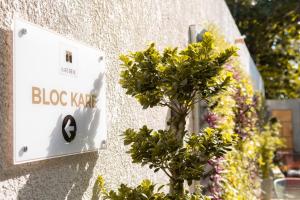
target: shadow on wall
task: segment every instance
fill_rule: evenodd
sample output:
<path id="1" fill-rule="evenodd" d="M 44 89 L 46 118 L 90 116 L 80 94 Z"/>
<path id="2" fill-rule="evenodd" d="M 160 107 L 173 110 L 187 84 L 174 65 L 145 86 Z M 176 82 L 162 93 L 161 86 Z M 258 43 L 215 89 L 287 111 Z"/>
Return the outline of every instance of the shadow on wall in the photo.
<path id="1" fill-rule="evenodd" d="M 93 170 L 97 161 L 98 155 L 95 151 L 94 153 L 87 153 L 80 155 L 76 155 L 50 160 L 54 162 L 56 161 L 59 163 L 49 169 L 47 166 L 39 171 L 31 173 L 25 185 L 18 193 L 18 199 L 22 200 L 25 199 L 71 199 L 82 199 L 84 193 L 90 184 L 90 180 L 93 175 Z M 95 146 L 94 142 L 94 138 L 97 132 L 101 111 L 102 110 L 86 108 L 78 108 L 72 115 L 77 121 L 81 121 L 82 126 L 77 126 L 77 134 L 75 138 L 71 143 L 75 142 L 77 146 L 81 145 L 80 150 L 84 151 Z M 56 125 L 51 134 L 51 140 L 48 149 L 48 154 L 51 155 L 59 153 L 55 147 L 62 146 L 64 151 L 71 145 L 65 142 L 61 133 L 62 127 L 62 122 L 64 116 L 60 115 L 57 121 Z M 94 89 L 89 93 L 92 94 L 98 95 L 102 85 L 103 74 L 100 74 L 97 80 L 94 81 Z M 46 169 L 50 170 L 45 173 Z M 59 136 L 54 135 L 59 133 Z"/>

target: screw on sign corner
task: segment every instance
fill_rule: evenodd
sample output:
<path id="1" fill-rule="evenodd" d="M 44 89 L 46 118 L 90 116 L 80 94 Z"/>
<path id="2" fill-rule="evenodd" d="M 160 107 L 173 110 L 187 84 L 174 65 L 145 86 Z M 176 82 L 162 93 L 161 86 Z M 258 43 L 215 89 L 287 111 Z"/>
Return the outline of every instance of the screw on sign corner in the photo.
<path id="1" fill-rule="evenodd" d="M 19 37 L 21 37 L 27 34 L 27 29 L 23 28 L 19 31 L 19 34 L 18 32 Z"/>
<path id="2" fill-rule="evenodd" d="M 103 60 L 103 56 L 101 56 L 98 58 L 98 62 L 104 61 Z"/>
<path id="3" fill-rule="evenodd" d="M 22 149 L 23 152 L 27 152 L 28 151 L 28 147 L 27 146 L 23 146 Z"/>

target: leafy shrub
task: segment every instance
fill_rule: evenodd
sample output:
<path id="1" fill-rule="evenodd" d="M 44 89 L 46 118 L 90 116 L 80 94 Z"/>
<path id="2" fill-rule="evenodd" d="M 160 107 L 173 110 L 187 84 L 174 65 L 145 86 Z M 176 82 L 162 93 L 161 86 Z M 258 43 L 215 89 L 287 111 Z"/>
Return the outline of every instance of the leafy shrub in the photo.
<path id="1" fill-rule="evenodd" d="M 281 144 L 278 135 L 278 124 L 264 121 L 265 117 L 262 117 L 262 103 L 259 97 L 255 95 L 249 78 L 243 72 L 237 59 L 235 59 L 236 49 L 227 42 L 222 35 L 218 34 L 214 27 L 209 27 L 210 31 L 205 33 L 201 42 L 188 45 L 186 49 L 166 48 L 161 54 L 152 43 L 146 50 L 120 56 L 122 67 L 120 83 L 128 95 L 134 96 L 144 109 L 156 106 L 168 107 L 171 111 L 171 116 L 167 123 L 169 127 L 165 130 L 152 130 L 145 125 L 138 130 L 128 128 L 123 134 L 124 144 L 130 146 L 127 152 L 131 155 L 133 163 L 146 165 L 155 172 L 161 170 L 168 176 L 170 181 L 168 185 L 171 190 L 166 194 L 161 191 L 162 187 L 158 187 L 149 180 L 145 180 L 136 187 L 130 187 L 122 183 L 117 191 L 105 191 L 103 179 L 99 178 L 99 187 L 105 199 L 116 200 L 124 199 L 135 200 L 165 200 L 250 199 L 258 199 L 260 194 L 260 179 L 269 175 L 268 171 L 272 164 L 274 152 Z M 193 108 L 193 104 L 204 102 L 208 105 L 208 113 L 204 116 L 207 126 L 201 129 L 199 133 L 190 133 L 185 129 L 187 117 Z M 200 185 L 200 189 L 193 195 L 183 189 L 185 180 L 189 185 L 194 181 L 208 179 L 210 180 L 207 189 Z"/>
<path id="2" fill-rule="evenodd" d="M 205 129 L 199 133 L 189 133 L 185 128 L 187 116 L 191 111 L 194 104 L 200 101 L 209 101 L 211 97 L 218 94 L 226 89 L 230 81 L 231 73 L 224 73 L 224 66 L 232 57 L 236 55 L 236 48 L 229 47 L 220 51 L 215 45 L 214 37 L 210 32 L 206 32 L 201 42 L 188 45 L 188 47 L 182 50 L 178 50 L 178 48 L 166 48 L 161 54 L 152 43 L 146 50 L 132 53 L 120 56 L 123 68 L 122 67 L 120 83 L 128 95 L 135 97 L 145 110 L 149 107 L 160 106 L 168 107 L 171 111 L 171 116 L 168 122 L 169 128 L 165 130 L 154 130 L 150 129 L 145 125 L 139 130 L 127 129 L 123 135 L 125 145 L 130 145 L 129 153 L 132 158 L 134 163 L 146 164 L 156 172 L 161 169 L 170 179 L 170 191 L 167 198 L 178 199 L 185 199 L 184 184 L 185 179 L 190 185 L 193 180 L 198 180 L 202 177 L 207 175 L 204 168 L 210 158 L 222 156 L 231 147 L 231 140 L 224 140 L 220 130 L 216 128 L 209 128 Z M 118 195 L 125 198 L 122 193 L 130 196 L 135 195 L 136 198 L 141 198 L 141 192 L 145 187 L 130 188 L 122 184 Z M 118 198 L 117 193 L 111 191 L 110 196 L 113 200 Z M 160 194 L 154 193 L 155 198 L 162 198 Z M 198 198 L 191 196 L 192 199 Z"/>

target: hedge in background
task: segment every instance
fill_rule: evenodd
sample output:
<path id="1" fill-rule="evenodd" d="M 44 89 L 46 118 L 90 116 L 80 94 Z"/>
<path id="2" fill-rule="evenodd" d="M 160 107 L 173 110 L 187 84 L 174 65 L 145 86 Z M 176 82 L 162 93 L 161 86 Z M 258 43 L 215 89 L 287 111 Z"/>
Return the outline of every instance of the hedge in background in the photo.
<path id="1" fill-rule="evenodd" d="M 275 119 L 269 119 L 266 115 L 262 94 L 254 93 L 251 83 L 250 78 L 244 73 L 238 60 L 233 60 L 225 68 L 233 74 L 230 86 L 226 93 L 221 93 L 213 98 L 210 104 L 211 111 L 219 121 L 218 126 L 222 127 L 224 131 L 232 133 L 236 136 L 234 147 L 231 151 L 227 152 L 222 158 L 212 160 L 211 165 L 215 168 L 215 173 L 211 176 L 210 193 L 214 199 L 259 199 L 262 194 L 261 187 L 262 179 L 266 179 L 270 176 L 269 172 L 273 165 L 274 152 L 279 148 L 283 146 L 283 144 L 279 137 L 279 130 L 280 126 Z M 220 35 L 215 27 L 210 26 L 211 31 L 216 35 L 218 46 L 222 49 L 227 48 L 230 44 L 226 42 L 224 38 Z M 206 120 L 210 127 L 209 119 Z"/>

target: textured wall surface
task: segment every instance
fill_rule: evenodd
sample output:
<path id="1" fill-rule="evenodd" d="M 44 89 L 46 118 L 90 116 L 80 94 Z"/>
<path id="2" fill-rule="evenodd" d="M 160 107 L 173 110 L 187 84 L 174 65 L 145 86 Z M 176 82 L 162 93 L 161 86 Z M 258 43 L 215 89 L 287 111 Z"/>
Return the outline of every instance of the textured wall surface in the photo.
<path id="1" fill-rule="evenodd" d="M 146 167 L 142 168 L 131 163 L 130 157 L 125 153 L 126 149 L 119 134 L 128 127 L 138 128 L 147 123 L 151 128 L 164 128 L 166 123 L 167 110 L 159 108 L 143 110 L 133 98 L 126 96 L 118 83 L 119 73 L 119 67 L 118 54 L 133 50 L 139 50 L 145 47 L 149 42 L 154 41 L 161 49 L 165 46 L 174 46 L 185 47 L 188 42 L 188 27 L 192 24 L 211 22 L 217 24 L 231 42 L 240 35 L 224 1 L 225 0 L 149 0 L 145 1 L 135 0 L 0 0 L 0 199 L 91 199 L 93 195 L 93 188 L 97 175 L 103 175 L 109 188 L 115 188 L 122 182 L 135 185 L 145 178 L 149 178 L 155 181 L 163 183 L 168 179 L 162 174 L 154 174 Z M 108 148 L 97 153 L 89 153 L 12 166 L 12 35 L 11 25 L 14 17 L 18 17 L 52 30 L 60 34 L 100 49 L 106 53 L 107 69 L 107 102 Z M 251 60 L 247 50 L 241 45 L 242 60 L 245 66 L 249 68 Z"/>

